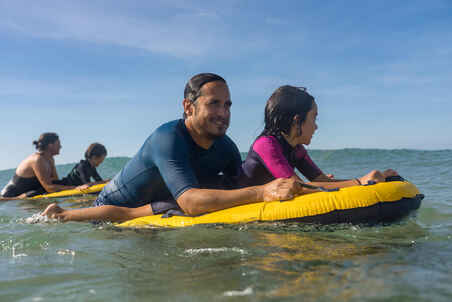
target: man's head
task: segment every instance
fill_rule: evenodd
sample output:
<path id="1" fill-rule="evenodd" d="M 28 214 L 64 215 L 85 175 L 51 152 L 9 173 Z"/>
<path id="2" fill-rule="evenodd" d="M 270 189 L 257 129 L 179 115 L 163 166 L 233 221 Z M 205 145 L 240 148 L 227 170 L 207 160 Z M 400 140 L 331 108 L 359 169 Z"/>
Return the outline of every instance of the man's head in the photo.
<path id="1" fill-rule="evenodd" d="M 192 77 L 187 83 L 184 90 L 184 99 L 185 99 L 193 103 L 196 102 L 197 98 L 202 95 L 201 89 L 206 83 L 218 81 L 226 84 L 226 81 L 221 77 L 215 74 L 211 73 L 201 73 Z M 186 115 L 184 111 L 184 118 L 186 118 Z"/>
<path id="2" fill-rule="evenodd" d="M 220 76 L 210 73 L 202 73 L 191 78 L 187 84 L 184 91 L 184 116 L 190 129 L 199 139 L 206 140 L 213 140 L 224 135 L 229 125 L 230 117 L 230 108 L 231 104 L 229 90 L 225 80 Z"/>

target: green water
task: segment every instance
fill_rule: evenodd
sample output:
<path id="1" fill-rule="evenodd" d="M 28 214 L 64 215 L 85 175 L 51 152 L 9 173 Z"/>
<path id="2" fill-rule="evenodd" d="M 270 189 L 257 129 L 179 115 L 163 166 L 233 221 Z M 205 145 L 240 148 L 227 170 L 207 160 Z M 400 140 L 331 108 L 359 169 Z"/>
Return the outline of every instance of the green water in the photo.
<path id="1" fill-rule="evenodd" d="M 331 151 L 311 151 L 312 156 L 325 172 L 335 174 L 336 178 L 358 176 L 373 168 L 394 168 L 417 186 L 426 197 L 417 213 L 396 224 L 369 227 L 347 225 L 323 226 L 275 223 L 224 226 L 220 225 L 198 226 L 179 229 L 154 229 L 132 230 L 117 229 L 111 225 L 94 225 L 87 223 L 52 223 L 26 224 L 25 219 L 40 211 L 53 200 L 65 207 L 89 206 L 94 197 L 71 198 L 39 201 L 14 201 L 0 203 L 0 301 L 306 301 L 423 301 L 450 301 L 452 297 L 451 257 L 452 253 L 452 190 L 450 186 L 452 162 L 452 151 L 368 150 L 347 149 Z M 99 172 L 103 177 L 111 177 L 123 166 L 127 158 L 110 158 L 100 167 Z M 0 171 L 0 187 L 6 183 L 14 171 Z M 72 165 L 58 166 L 60 176 L 65 175 Z"/>

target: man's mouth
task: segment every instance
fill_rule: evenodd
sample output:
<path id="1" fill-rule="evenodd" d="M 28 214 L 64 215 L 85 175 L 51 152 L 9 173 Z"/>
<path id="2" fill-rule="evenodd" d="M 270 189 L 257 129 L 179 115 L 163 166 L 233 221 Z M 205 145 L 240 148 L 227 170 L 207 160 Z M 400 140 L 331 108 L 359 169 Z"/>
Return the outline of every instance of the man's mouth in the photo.
<path id="1" fill-rule="evenodd" d="M 229 127 L 228 126 L 228 122 L 224 120 L 217 120 L 215 121 L 212 122 L 218 127 L 225 128 Z"/>

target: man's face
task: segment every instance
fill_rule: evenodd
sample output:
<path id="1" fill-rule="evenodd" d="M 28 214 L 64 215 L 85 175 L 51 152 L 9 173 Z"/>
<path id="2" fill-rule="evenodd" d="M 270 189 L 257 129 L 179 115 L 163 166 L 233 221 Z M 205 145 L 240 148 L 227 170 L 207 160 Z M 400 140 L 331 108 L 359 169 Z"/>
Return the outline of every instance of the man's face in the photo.
<path id="1" fill-rule="evenodd" d="M 213 81 L 215 82 L 210 82 L 202 86 L 201 90 L 201 94 L 192 105 L 192 111 L 189 117 L 193 125 L 196 129 L 198 133 L 208 139 L 215 139 L 224 136 L 229 126 L 230 118 L 230 108 L 232 104 L 228 87 L 226 84 L 220 81 Z"/>

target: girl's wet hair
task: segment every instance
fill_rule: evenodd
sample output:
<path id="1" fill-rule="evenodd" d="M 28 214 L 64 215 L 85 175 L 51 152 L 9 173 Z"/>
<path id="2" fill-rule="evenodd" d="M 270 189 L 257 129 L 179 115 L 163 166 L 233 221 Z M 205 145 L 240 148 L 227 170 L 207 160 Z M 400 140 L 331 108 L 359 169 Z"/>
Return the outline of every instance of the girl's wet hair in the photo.
<path id="1" fill-rule="evenodd" d="M 40 135 L 39 139 L 32 142 L 35 146 L 38 151 L 44 151 L 46 150 L 48 145 L 51 144 L 55 143 L 59 138 L 57 134 L 56 133 L 48 132 L 49 133 L 44 133 Z"/>
<path id="2" fill-rule="evenodd" d="M 99 143 L 92 143 L 87 149 L 85 153 L 85 158 L 86 160 L 90 159 L 95 156 L 96 157 L 106 156 L 107 155 L 107 151 L 104 145 L 103 145 Z"/>
<path id="3" fill-rule="evenodd" d="M 286 85 L 276 89 L 268 100 L 265 109 L 265 128 L 259 136 L 277 136 L 282 133 L 289 134 L 295 115 L 298 115 L 300 119 L 300 126 L 304 121 L 309 111 L 313 108 L 314 102 L 314 97 L 312 96 L 303 88 Z"/>

